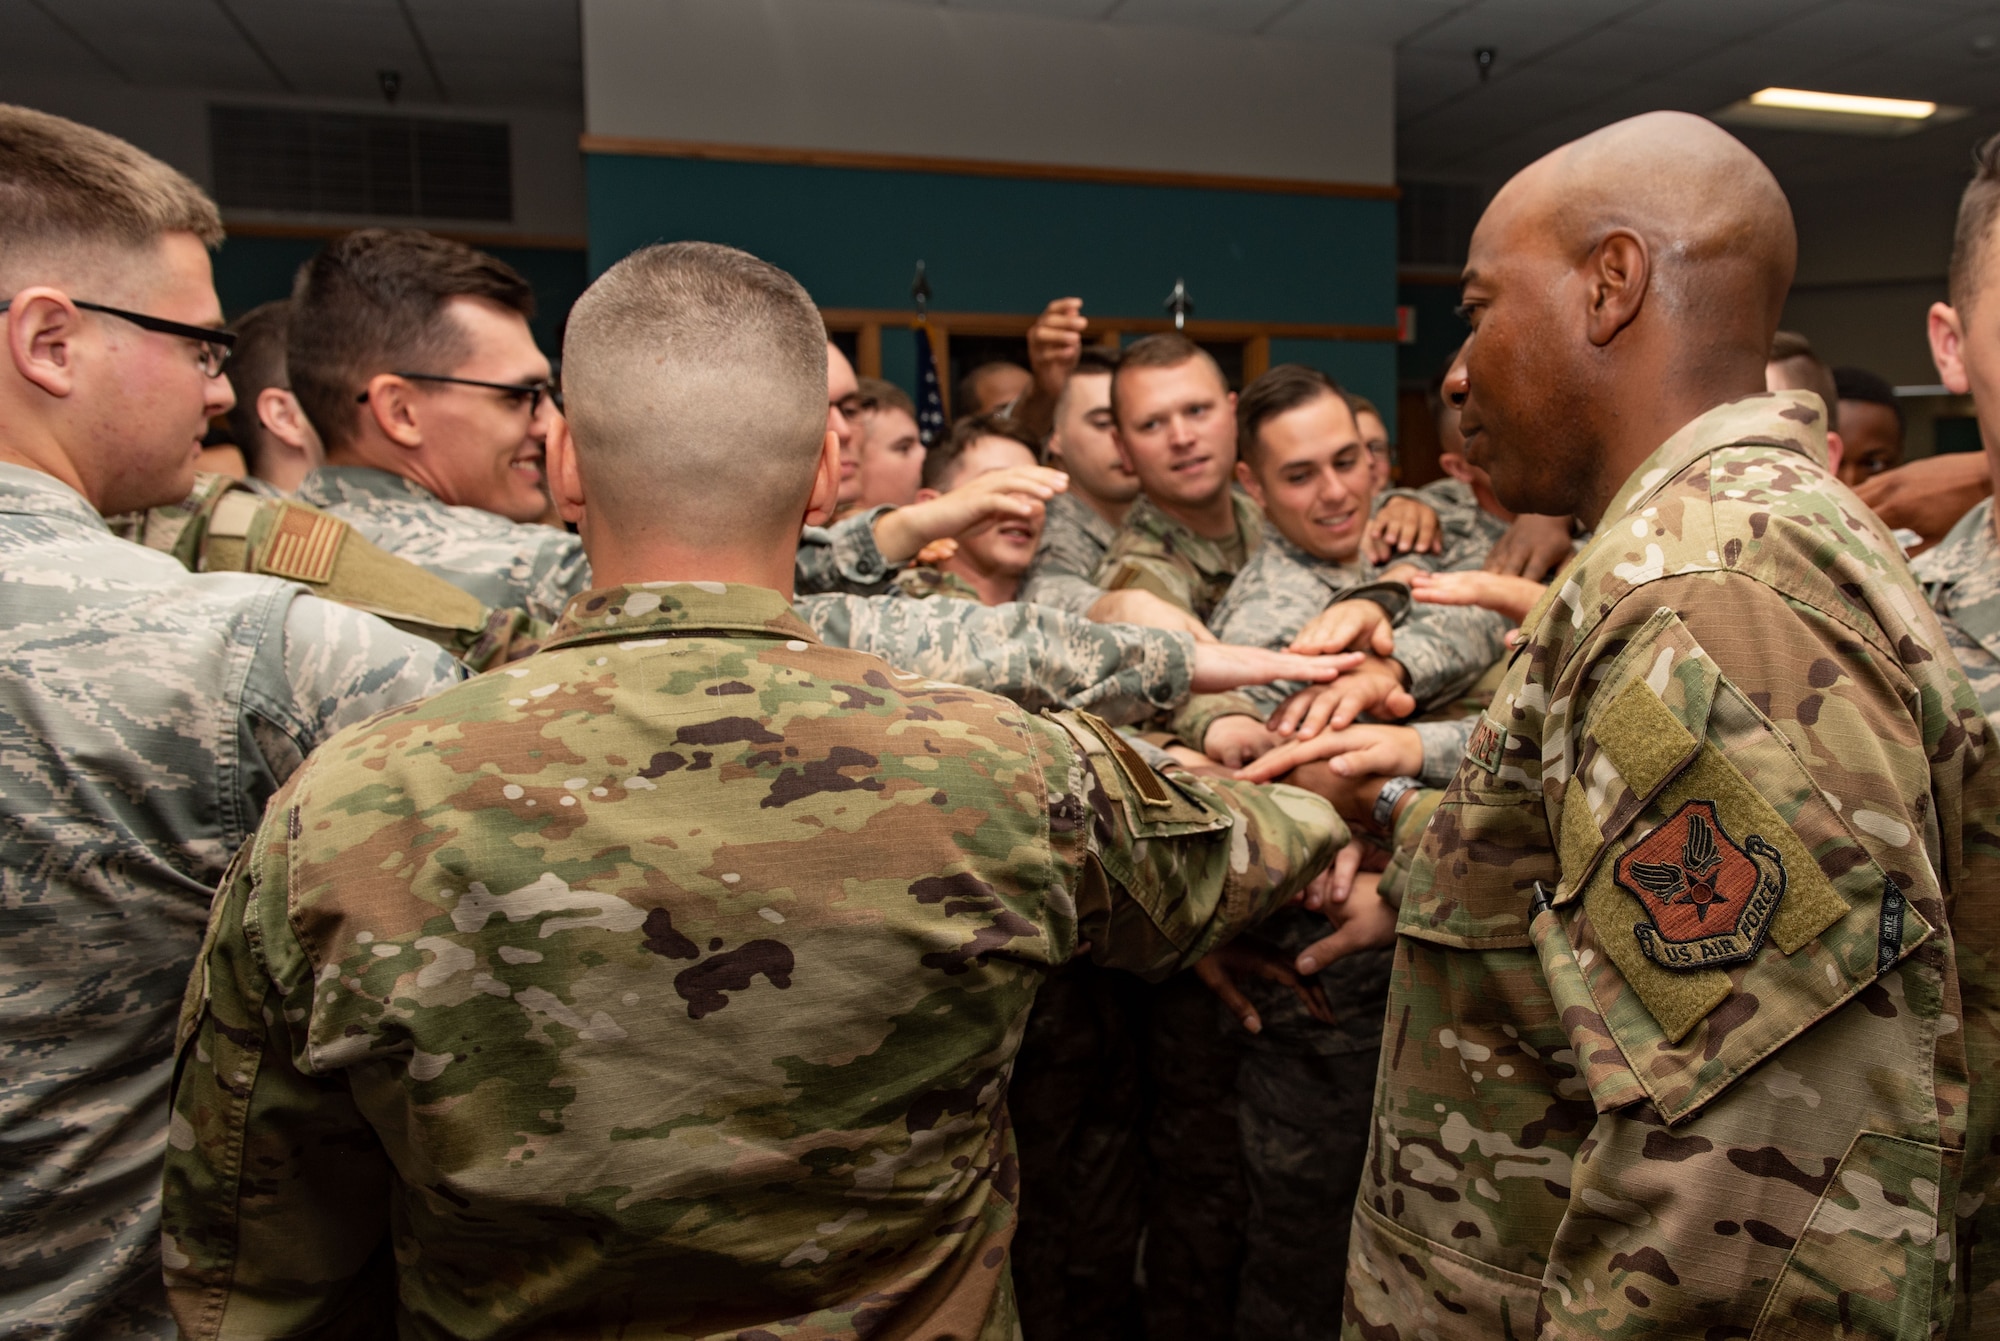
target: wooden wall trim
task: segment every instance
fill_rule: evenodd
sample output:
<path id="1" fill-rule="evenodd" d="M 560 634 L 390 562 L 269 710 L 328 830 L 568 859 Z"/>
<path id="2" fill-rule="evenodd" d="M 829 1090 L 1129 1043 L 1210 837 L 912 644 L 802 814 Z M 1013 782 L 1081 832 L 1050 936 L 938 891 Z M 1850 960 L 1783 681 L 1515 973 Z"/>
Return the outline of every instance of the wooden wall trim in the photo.
<path id="1" fill-rule="evenodd" d="M 1184 332 L 1195 340 L 1234 341 L 1293 339 L 1393 343 L 1399 338 L 1395 325 L 1330 324 L 1189 319 Z M 1038 314 L 1012 314 L 931 312 L 930 326 L 956 334 L 1004 336 L 1024 335 Z M 866 309 L 824 308 L 821 315 L 830 329 L 859 330 L 865 327 L 913 328 L 919 323 L 914 313 L 906 309 Z M 1147 334 L 1173 329 L 1171 320 L 1163 317 L 1121 317 L 1090 314 L 1091 334 L 1102 339 L 1106 333 Z"/>
<path id="2" fill-rule="evenodd" d="M 586 134 L 579 139 L 582 151 L 591 153 L 841 168 L 923 172 L 988 177 L 1206 189 L 1261 193 L 1387 200 L 1399 199 L 1399 187 L 1385 185 L 1202 173 L 1025 163 L 837 150 L 781 148 Z"/>

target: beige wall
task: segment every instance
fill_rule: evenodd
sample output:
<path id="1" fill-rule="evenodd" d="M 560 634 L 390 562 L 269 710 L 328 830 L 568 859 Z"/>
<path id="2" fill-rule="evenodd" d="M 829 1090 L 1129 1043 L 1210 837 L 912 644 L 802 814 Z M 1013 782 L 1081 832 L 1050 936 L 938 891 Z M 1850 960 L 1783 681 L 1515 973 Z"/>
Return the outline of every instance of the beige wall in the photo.
<path id="1" fill-rule="evenodd" d="M 1393 54 L 1386 48 L 1128 26 L 890 0 L 582 0 L 587 125 L 594 134 L 744 145 L 1386 184 L 1394 181 Z"/>

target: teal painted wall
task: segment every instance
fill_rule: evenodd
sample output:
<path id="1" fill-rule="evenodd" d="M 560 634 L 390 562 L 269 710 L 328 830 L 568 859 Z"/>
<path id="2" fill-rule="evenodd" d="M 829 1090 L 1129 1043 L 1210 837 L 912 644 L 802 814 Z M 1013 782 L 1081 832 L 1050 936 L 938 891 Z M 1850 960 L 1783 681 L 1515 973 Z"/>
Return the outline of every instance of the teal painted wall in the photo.
<path id="1" fill-rule="evenodd" d="M 215 281 L 226 317 L 233 319 L 256 305 L 289 295 L 296 270 L 325 245 L 320 239 L 247 236 L 231 236 L 214 256 Z M 538 312 L 531 325 L 539 346 L 552 357 L 559 353 L 559 331 L 570 307 L 587 284 L 586 253 L 573 249 L 505 247 L 496 246 L 483 249 L 514 267 L 534 287 Z"/>
<path id="2" fill-rule="evenodd" d="M 978 312 L 1034 312 L 1055 296 L 1081 295 L 1088 315 L 1157 317 L 1176 278 L 1184 278 L 1201 319 L 1388 325 L 1394 321 L 1396 218 L 1393 201 L 1179 188 L 595 154 L 587 156 L 590 272 L 594 275 L 641 245 L 694 238 L 741 247 L 791 271 L 824 307 L 906 308 L 915 261 L 926 261 L 936 309 Z M 1396 353 L 1390 344 L 1274 341 L 1273 360 L 1315 363 L 1386 407 L 1395 404 Z M 883 331 L 884 376 L 908 386 L 914 377 L 913 339 L 904 331 Z"/>
<path id="3" fill-rule="evenodd" d="M 1415 320 L 1415 341 L 1398 347 L 1397 376 L 1404 384 L 1425 385 L 1441 374 L 1469 333 L 1469 326 L 1455 313 L 1461 297 L 1458 285 L 1423 283 L 1405 283 L 1399 286 L 1399 302 L 1412 308 Z"/>

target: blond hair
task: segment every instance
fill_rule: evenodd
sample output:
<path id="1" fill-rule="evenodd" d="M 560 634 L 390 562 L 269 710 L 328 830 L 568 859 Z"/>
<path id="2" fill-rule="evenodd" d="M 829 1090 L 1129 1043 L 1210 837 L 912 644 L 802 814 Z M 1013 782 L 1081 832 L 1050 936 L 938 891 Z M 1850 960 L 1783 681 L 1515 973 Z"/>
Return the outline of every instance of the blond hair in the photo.
<path id="1" fill-rule="evenodd" d="M 591 507 L 670 532 L 681 542 L 734 547 L 771 541 L 785 529 L 793 540 L 827 433 L 827 343 L 819 311 L 801 285 L 786 272 L 742 251 L 710 243 L 686 242 L 645 247 L 610 268 L 576 301 L 566 327 L 563 368 L 566 411 Z"/>
<path id="2" fill-rule="evenodd" d="M 218 209 L 200 187 L 182 173 L 123 140 L 77 122 L 17 105 L 0 104 L 0 296 L 47 277 L 35 271 L 80 255 L 141 251 L 166 234 L 189 233 L 210 247 L 220 243 L 224 232 Z"/>

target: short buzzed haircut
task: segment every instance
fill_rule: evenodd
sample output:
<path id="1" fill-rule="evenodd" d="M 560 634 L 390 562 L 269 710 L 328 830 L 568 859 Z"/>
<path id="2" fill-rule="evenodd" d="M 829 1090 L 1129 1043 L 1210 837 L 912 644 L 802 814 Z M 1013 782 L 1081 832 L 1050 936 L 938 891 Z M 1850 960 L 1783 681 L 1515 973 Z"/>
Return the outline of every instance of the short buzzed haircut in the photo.
<path id="1" fill-rule="evenodd" d="M 299 271 L 292 294 L 294 307 L 287 361 L 293 392 L 329 450 L 347 445 L 358 435 L 361 410 L 355 399 L 374 375 L 411 370 L 444 375 L 460 365 L 470 352 L 463 330 L 445 308 L 451 298 L 483 298 L 529 319 L 534 313 L 533 287 L 506 263 L 461 243 L 413 229 L 365 229 L 334 240 Z"/>
<path id="2" fill-rule="evenodd" d="M 565 410 L 590 510 L 630 525 L 664 529 L 680 544 L 710 544 L 731 549 L 796 537 L 828 432 L 826 332 L 817 306 L 792 275 L 742 251 L 711 243 L 681 242 L 644 247 L 610 268 L 579 297 L 569 316 L 564 345 Z"/>
<path id="3" fill-rule="evenodd" d="M 1880 405 L 1892 410 L 1900 431 L 1906 427 L 1906 412 L 1895 392 L 1894 386 L 1876 372 L 1856 367 L 1845 366 L 1833 368 L 1832 373 L 1839 400 Z"/>
<path id="4" fill-rule="evenodd" d="M 1829 431 L 1838 431 L 1838 392 L 1832 369 L 1818 357 L 1807 337 L 1796 332 L 1780 330 L 1774 335 L 1768 358 L 1769 362 L 1779 365 L 1787 382 L 1795 389 L 1807 390 L 1819 395 L 1826 407 Z"/>
<path id="5" fill-rule="evenodd" d="M 985 361 L 964 374 L 954 388 L 954 405 L 958 407 L 961 414 L 973 414 L 978 401 L 977 389 L 980 381 L 988 372 L 998 369 L 1013 369 L 1023 372 L 1029 371 L 1011 360 L 999 359 Z"/>
<path id="6" fill-rule="evenodd" d="M 1349 391 L 1346 395 L 1351 410 L 1357 417 L 1364 414 L 1372 416 L 1380 420 L 1384 418 L 1372 400 Z"/>
<path id="7" fill-rule="evenodd" d="M 53 282 L 102 260 L 102 253 L 135 253 L 166 235 L 187 232 L 211 248 L 223 239 L 223 225 L 214 203 L 191 179 L 123 140 L 74 121 L 16 105 L 0 104 L 0 297 L 39 282 Z"/>
<path id="8" fill-rule="evenodd" d="M 948 483 L 956 473 L 965 454 L 981 439 L 999 438 L 1019 443 L 1034 460 L 1040 461 L 1040 449 L 1032 435 L 1013 418 L 996 414 L 981 414 L 967 417 L 956 422 L 945 440 L 927 451 L 921 473 L 921 487 L 943 491 L 950 487 Z"/>
<path id="9" fill-rule="evenodd" d="M 237 401 L 226 418 L 231 441 L 241 449 L 253 475 L 258 473 L 262 428 L 256 403 L 261 391 L 272 387 L 290 389 L 286 364 L 290 300 L 284 299 L 260 304 L 227 326 L 238 337 L 225 368 Z"/>
<path id="10" fill-rule="evenodd" d="M 1336 382 L 1321 370 L 1298 364 L 1284 364 L 1272 368 L 1249 383 L 1240 394 L 1237 403 L 1238 459 L 1254 463 L 1260 450 L 1259 431 L 1270 420 L 1322 397 L 1333 396 L 1353 408 Z"/>
<path id="11" fill-rule="evenodd" d="M 863 411 L 873 411 L 883 409 L 898 410 L 908 415 L 914 420 L 916 416 L 915 404 L 909 395 L 892 382 L 878 378 L 859 378 L 858 383 L 858 397 Z"/>
<path id="12" fill-rule="evenodd" d="M 1179 332 L 1163 332 L 1142 338 L 1123 350 L 1114 369 L 1111 390 L 1111 404 L 1114 420 L 1121 420 L 1118 398 L 1118 380 L 1123 373 L 1136 369 L 1177 367 L 1195 359 L 1204 360 L 1215 374 L 1218 384 L 1227 390 L 1227 378 L 1214 358 L 1198 344 Z"/>
<path id="13" fill-rule="evenodd" d="M 1115 375 L 1120 362 L 1120 352 L 1115 348 L 1087 345 L 1080 351 L 1077 362 L 1056 399 L 1053 416 L 1058 423 L 1066 411 L 1070 387 L 1078 376 Z"/>
<path id="14" fill-rule="evenodd" d="M 1974 177 L 1962 193 L 1948 275 L 1948 297 L 1962 317 L 1969 317 L 1975 297 L 1988 278 L 1983 275 L 1993 250 L 1995 226 L 2000 225 L 2000 134 L 1995 134 L 1981 143 L 1974 152 Z"/>

